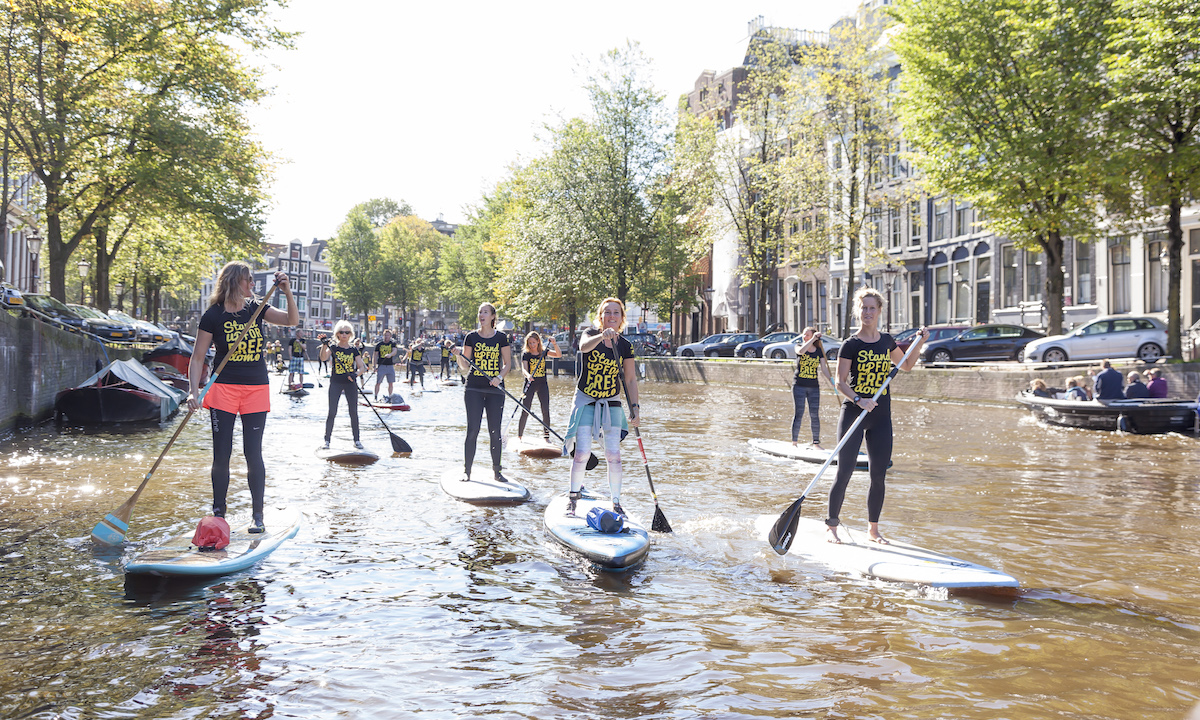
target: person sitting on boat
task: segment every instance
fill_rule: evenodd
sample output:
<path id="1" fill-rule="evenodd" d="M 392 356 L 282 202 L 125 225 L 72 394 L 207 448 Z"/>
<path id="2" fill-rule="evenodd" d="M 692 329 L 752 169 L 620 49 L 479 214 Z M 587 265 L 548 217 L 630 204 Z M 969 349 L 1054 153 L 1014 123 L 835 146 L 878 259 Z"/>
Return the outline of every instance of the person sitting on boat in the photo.
<path id="1" fill-rule="evenodd" d="M 389 401 L 394 392 L 395 375 L 394 370 L 395 355 L 400 351 L 393 339 L 391 329 L 384 329 L 381 340 L 375 345 L 375 351 L 377 371 L 377 378 L 373 396 L 377 399 L 381 385 L 386 377 L 388 384 L 388 395 Z"/>
<path id="2" fill-rule="evenodd" d="M 1120 372 L 1113 368 L 1110 360 L 1105 359 L 1101 363 L 1102 370 L 1096 375 L 1094 383 L 1094 398 L 1100 400 L 1110 400 L 1123 399 L 1125 396 L 1122 388 L 1124 380 Z"/>
<path id="3" fill-rule="evenodd" d="M 811 326 L 805 328 L 801 336 L 801 342 L 797 344 L 792 392 L 794 404 L 794 414 L 791 427 L 791 438 L 793 446 L 797 445 L 805 404 L 808 404 L 813 448 L 823 450 L 820 444 L 820 427 L 819 412 L 821 388 L 819 376 L 823 375 L 826 380 L 833 383 L 825 354 L 820 332 Z"/>
<path id="4" fill-rule="evenodd" d="M 306 343 L 303 329 L 297 328 L 295 336 L 289 343 L 290 359 L 288 379 L 289 388 L 295 389 L 295 382 L 294 377 L 299 374 L 301 383 L 303 381 L 305 356 L 306 356 Z"/>
<path id="5" fill-rule="evenodd" d="M 1149 392 L 1147 386 L 1142 383 L 1140 374 L 1136 371 L 1130 371 L 1127 376 L 1128 384 L 1124 392 L 1125 399 L 1141 399 L 1149 397 Z"/>
<path id="6" fill-rule="evenodd" d="M 1147 385 L 1148 395 L 1149 398 L 1167 398 L 1167 381 L 1163 378 L 1161 369 L 1155 368 L 1148 371 L 1148 374 L 1151 379 Z"/>
<path id="7" fill-rule="evenodd" d="M 1082 376 L 1076 376 L 1068 379 L 1067 384 L 1066 399 L 1070 400 L 1085 401 L 1090 399 L 1089 394 L 1085 386 Z"/>
<path id="8" fill-rule="evenodd" d="M 334 326 L 335 345 L 322 347 L 320 353 L 322 359 L 331 361 L 331 370 L 328 397 L 328 406 L 323 449 L 329 449 L 338 406 L 341 397 L 345 395 L 350 418 L 354 446 L 358 449 L 364 449 L 360 437 L 357 403 L 358 387 L 356 383 L 357 377 L 366 374 L 367 370 L 362 358 L 361 348 L 352 343 L 353 327 L 348 321 L 340 320 Z"/>
<path id="9" fill-rule="evenodd" d="M 1033 396 L 1046 398 L 1053 398 L 1054 396 L 1050 391 L 1044 380 L 1037 378 L 1030 382 L 1031 387 L 1030 391 Z"/>
<path id="10" fill-rule="evenodd" d="M 298 307 L 286 273 L 275 272 L 275 281 L 286 296 L 287 312 L 268 305 L 247 334 L 243 343 L 231 349 L 262 302 L 253 298 L 253 277 L 249 264 L 233 260 L 220 271 L 208 308 L 200 320 L 188 373 L 190 392 L 187 401 L 189 409 L 209 408 L 213 438 L 213 458 L 211 472 L 213 516 L 225 517 L 235 420 L 241 414 L 243 446 L 252 505 L 252 533 L 264 533 L 265 465 L 262 454 L 262 442 L 267 414 L 270 410 L 270 395 L 262 325 L 264 321 L 276 325 L 293 326 L 299 323 Z M 218 367 L 227 354 L 233 354 L 200 402 L 200 380 L 205 358 L 210 345 L 215 347 L 214 367 Z"/>

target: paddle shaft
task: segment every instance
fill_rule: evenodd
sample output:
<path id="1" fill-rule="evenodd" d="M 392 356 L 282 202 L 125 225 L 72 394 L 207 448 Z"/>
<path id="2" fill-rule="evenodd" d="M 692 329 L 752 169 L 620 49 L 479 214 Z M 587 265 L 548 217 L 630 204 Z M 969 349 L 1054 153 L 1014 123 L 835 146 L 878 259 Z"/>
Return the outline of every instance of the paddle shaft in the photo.
<path id="1" fill-rule="evenodd" d="M 566 442 L 564 438 L 534 413 L 529 412 L 530 416 L 537 420 L 551 433 L 562 442 Z M 481 375 L 490 379 L 494 377 L 489 375 L 483 371 L 475 364 L 471 358 L 468 358 L 460 352 L 459 356 L 466 360 L 470 367 Z M 520 401 L 502 386 L 495 386 L 516 403 L 520 405 Z"/>
<path id="2" fill-rule="evenodd" d="M 649 467 L 648 460 L 640 433 L 640 428 L 636 424 L 633 428 L 637 442 L 643 461 L 643 466 L 645 470 L 653 500 L 657 508 L 658 502 Z M 619 360 L 616 344 L 614 342 L 613 354 L 618 366 L 617 377 L 618 385 L 621 387 L 631 414 L 633 414 L 633 404 L 628 388 L 628 384 L 622 379 L 623 367 Z M 640 411 L 636 415 L 640 426 Z"/>
<path id="3" fill-rule="evenodd" d="M 383 426 L 389 433 L 393 446 L 393 450 L 398 453 L 407 453 L 411 454 L 412 450 L 411 446 L 399 436 L 390 429 L 372 402 L 368 400 L 367 403 L 371 408 Z M 365 386 L 360 383 L 359 388 L 365 400 L 366 399 Z M 360 375 L 360 379 L 364 384 L 365 382 Z"/>

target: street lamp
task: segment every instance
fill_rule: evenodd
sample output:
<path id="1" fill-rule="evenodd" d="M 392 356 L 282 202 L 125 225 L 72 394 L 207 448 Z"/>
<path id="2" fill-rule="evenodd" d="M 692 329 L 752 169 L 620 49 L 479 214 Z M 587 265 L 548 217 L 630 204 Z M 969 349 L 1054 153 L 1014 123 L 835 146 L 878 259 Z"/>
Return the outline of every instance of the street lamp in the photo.
<path id="1" fill-rule="evenodd" d="M 81 279 L 80 304 L 84 304 L 84 280 L 87 276 L 91 266 L 89 262 L 85 260 L 81 260 L 77 265 L 78 272 Z"/>
<path id="2" fill-rule="evenodd" d="M 885 277 L 885 282 L 887 290 L 887 329 L 889 333 L 892 328 L 892 293 L 895 281 L 901 270 L 890 262 L 885 265 L 882 272 Z"/>
<path id="3" fill-rule="evenodd" d="M 26 242 L 28 250 L 31 256 L 37 256 L 40 261 L 40 251 L 42 244 L 42 239 L 35 228 L 26 238 Z M 35 260 L 34 270 L 32 277 L 33 281 L 31 291 L 35 294 L 38 290 L 38 277 L 39 279 L 38 267 L 39 263 Z"/>

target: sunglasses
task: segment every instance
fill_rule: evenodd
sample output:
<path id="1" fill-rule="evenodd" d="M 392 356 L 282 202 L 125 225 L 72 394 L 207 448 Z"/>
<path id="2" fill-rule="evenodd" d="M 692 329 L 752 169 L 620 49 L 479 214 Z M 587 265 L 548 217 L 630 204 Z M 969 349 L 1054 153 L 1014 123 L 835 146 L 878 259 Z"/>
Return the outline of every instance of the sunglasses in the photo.
<path id="1" fill-rule="evenodd" d="M 338 331 L 337 334 L 340 335 L 349 335 L 352 334 L 348 331 Z"/>

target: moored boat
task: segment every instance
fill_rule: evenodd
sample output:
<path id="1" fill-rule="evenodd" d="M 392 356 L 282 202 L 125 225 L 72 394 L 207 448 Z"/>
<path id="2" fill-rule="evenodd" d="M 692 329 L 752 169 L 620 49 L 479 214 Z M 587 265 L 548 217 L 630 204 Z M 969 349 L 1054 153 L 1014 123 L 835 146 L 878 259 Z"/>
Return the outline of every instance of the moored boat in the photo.
<path id="1" fill-rule="evenodd" d="M 1140 434 L 1152 434 L 1172 432 L 1192 433 L 1196 423 L 1197 402 L 1192 401 L 1161 399 L 1146 399 L 1096 400 L 1084 401 L 1038 397 L 1025 390 L 1016 397 L 1017 402 L 1026 407 L 1036 417 L 1050 424 L 1068 427 L 1109 431 L 1118 430 Z"/>
<path id="2" fill-rule="evenodd" d="M 101 424 L 155 421 L 163 422 L 172 416 L 187 397 L 187 393 L 163 383 L 148 369 L 135 360 L 116 360 L 76 387 L 59 392 L 56 398 L 55 409 L 58 416 L 73 424 Z"/>

